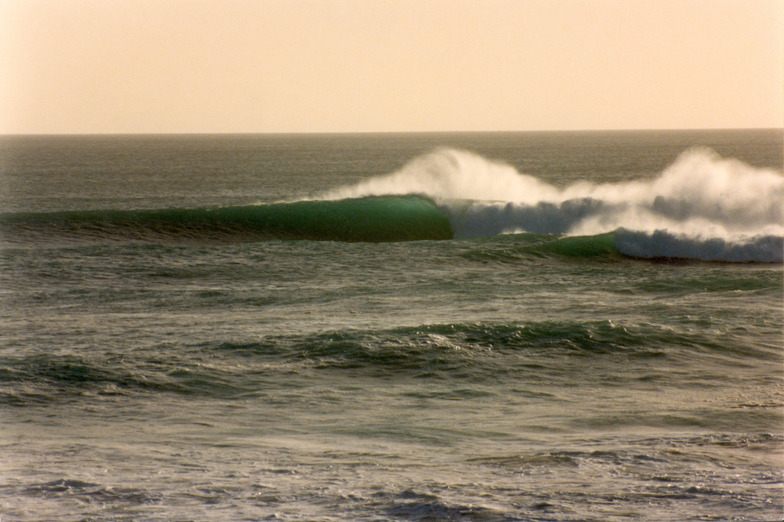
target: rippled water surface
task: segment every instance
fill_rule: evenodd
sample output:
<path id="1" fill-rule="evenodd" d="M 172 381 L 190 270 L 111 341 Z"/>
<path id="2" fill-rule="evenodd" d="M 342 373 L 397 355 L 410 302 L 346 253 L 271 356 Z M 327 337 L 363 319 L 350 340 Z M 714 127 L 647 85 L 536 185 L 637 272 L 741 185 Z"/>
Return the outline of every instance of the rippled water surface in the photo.
<path id="1" fill-rule="evenodd" d="M 0 189 L 0 517 L 9 520 L 557 520 L 780 520 L 784 511 L 784 419 L 781 233 L 781 131 L 315 136 L 3 137 Z M 722 191 L 738 184 L 730 199 Z"/>

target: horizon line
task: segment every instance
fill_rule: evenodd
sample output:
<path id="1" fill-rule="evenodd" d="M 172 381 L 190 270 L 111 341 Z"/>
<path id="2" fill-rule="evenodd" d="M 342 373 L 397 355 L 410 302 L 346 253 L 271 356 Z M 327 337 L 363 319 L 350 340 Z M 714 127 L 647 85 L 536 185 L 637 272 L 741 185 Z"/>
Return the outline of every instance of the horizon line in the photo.
<path id="1" fill-rule="evenodd" d="M 79 137 L 120 136 L 299 136 L 374 135 L 432 134 L 508 134 L 561 133 L 604 133 L 627 132 L 695 132 L 702 131 L 706 132 L 715 131 L 784 131 L 784 126 L 780 127 L 721 127 L 643 128 L 589 129 L 487 130 L 449 130 L 403 131 L 398 130 L 386 131 L 256 131 L 175 132 L 62 132 L 0 133 L 0 137 Z"/>

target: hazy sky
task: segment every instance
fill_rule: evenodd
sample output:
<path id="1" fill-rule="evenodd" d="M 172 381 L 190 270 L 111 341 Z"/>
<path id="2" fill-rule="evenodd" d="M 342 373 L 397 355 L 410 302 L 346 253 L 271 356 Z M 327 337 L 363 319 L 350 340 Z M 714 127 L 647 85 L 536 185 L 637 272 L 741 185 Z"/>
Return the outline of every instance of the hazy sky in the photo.
<path id="1" fill-rule="evenodd" d="M 783 127 L 784 123 L 784 3 L 780 0 L 151 0 L 0 0 L 0 133 L 396 131 Z"/>

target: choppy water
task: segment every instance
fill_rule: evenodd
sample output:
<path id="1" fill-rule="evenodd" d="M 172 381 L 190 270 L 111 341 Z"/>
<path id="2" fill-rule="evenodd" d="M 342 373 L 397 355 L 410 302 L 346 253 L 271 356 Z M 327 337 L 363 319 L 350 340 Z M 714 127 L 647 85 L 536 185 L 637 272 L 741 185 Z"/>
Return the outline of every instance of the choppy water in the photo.
<path id="1" fill-rule="evenodd" d="M 778 520 L 784 516 L 784 389 L 782 385 L 784 186 L 781 131 L 277 136 L 6 137 L 0 140 L 0 296 L 0 516 L 5 520 L 624 520 Z"/>

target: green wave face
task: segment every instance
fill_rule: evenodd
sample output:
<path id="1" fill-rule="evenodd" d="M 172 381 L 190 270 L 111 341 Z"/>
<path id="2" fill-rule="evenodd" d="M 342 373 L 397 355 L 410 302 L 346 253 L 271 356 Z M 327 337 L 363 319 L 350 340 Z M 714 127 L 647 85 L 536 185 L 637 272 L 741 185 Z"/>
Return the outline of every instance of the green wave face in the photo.
<path id="1" fill-rule="evenodd" d="M 346 241 L 380 242 L 451 239 L 454 233 L 446 216 L 429 200 L 414 196 L 397 197 L 390 196 L 328 201 L 306 201 L 288 204 L 280 204 L 258 207 L 243 208 L 238 216 L 232 216 L 229 220 L 247 218 L 251 228 L 265 231 L 275 237 L 282 239 L 304 239 Z M 221 216 L 234 214 L 234 208 L 216 210 Z"/>
<path id="2" fill-rule="evenodd" d="M 416 196 L 388 196 L 328 201 L 304 201 L 253 206 L 226 207 L 213 209 L 193 208 L 124 211 L 116 210 L 76 211 L 49 213 L 6 214 L 0 217 L 0 232 L 5 240 L 45 239 L 101 241 L 105 240 L 153 242 L 199 242 L 203 241 L 240 242 L 275 239 L 290 240 L 313 240 L 359 242 L 384 242 L 452 239 L 453 231 L 448 219 L 430 200 Z"/>
<path id="3" fill-rule="evenodd" d="M 617 258 L 620 254 L 615 246 L 615 237 L 613 233 L 590 236 L 571 236 L 559 237 L 551 241 L 544 242 L 536 245 L 530 248 L 531 252 L 546 255 L 554 255 L 566 257 L 591 258 L 604 258 L 608 259 Z"/>

